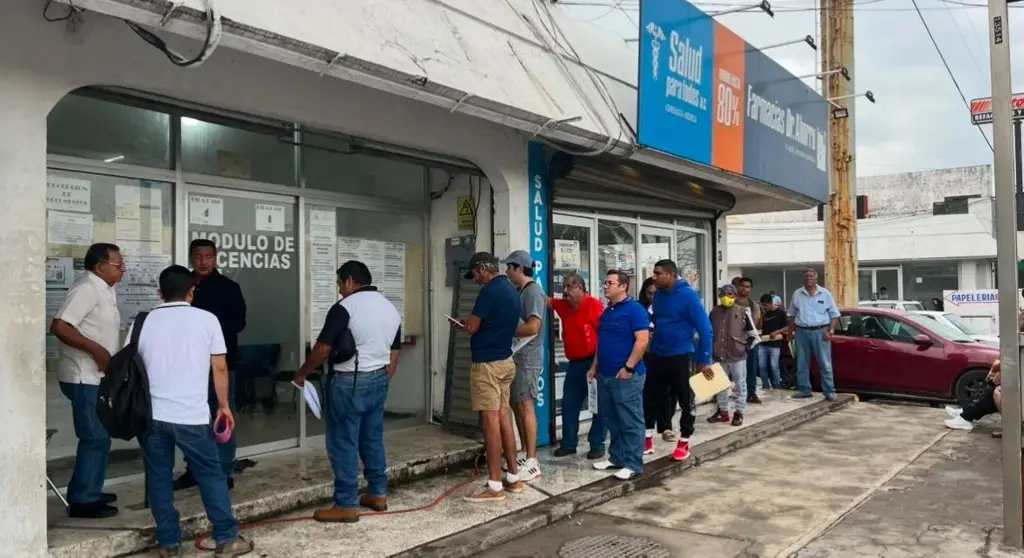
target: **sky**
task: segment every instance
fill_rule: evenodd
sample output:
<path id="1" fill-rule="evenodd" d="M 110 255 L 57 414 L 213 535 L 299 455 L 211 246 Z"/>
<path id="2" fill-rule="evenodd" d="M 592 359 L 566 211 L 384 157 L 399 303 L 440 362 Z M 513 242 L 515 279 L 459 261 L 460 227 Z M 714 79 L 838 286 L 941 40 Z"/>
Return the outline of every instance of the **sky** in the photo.
<path id="1" fill-rule="evenodd" d="M 853 74 L 856 92 L 873 91 L 876 104 L 859 97 L 855 109 L 857 175 L 867 176 L 992 163 L 992 152 L 978 128 L 970 123 L 969 111 L 955 87 L 910 0 L 855 0 L 855 60 Z M 917 0 L 919 8 L 966 99 L 989 96 L 990 87 L 986 8 L 983 0 Z M 818 33 L 816 0 L 770 0 L 776 17 L 772 19 L 760 11 L 724 15 L 717 19 L 755 46 L 770 45 Z M 589 22 L 622 37 L 636 38 L 640 0 L 561 0 L 557 5 L 579 21 Z M 766 53 L 797 76 L 817 73 L 819 55 L 805 44 L 769 49 Z M 741 0 L 690 0 L 708 14 L 743 5 Z M 1010 8 L 1010 34 L 1024 23 L 1024 9 Z M 1014 61 L 1024 60 L 1024 42 L 1017 39 L 1012 48 Z M 1013 69 L 1015 93 L 1024 76 L 1024 63 Z M 991 140 L 991 125 L 980 126 Z"/>

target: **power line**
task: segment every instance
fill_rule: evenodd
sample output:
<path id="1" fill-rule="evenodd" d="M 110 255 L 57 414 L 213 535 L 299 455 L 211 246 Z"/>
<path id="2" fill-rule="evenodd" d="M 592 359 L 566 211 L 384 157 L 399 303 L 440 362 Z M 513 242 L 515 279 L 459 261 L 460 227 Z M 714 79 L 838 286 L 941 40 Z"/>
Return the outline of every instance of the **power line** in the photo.
<path id="1" fill-rule="evenodd" d="M 966 108 L 970 111 L 970 104 L 951 69 L 928 24 L 918 6 L 917 0 L 911 0 L 919 18 L 923 25 L 930 40 L 941 60 L 947 72 Z M 978 126 L 975 126 L 984 139 L 989 148 L 994 152 L 994 147 L 982 128 Z"/>

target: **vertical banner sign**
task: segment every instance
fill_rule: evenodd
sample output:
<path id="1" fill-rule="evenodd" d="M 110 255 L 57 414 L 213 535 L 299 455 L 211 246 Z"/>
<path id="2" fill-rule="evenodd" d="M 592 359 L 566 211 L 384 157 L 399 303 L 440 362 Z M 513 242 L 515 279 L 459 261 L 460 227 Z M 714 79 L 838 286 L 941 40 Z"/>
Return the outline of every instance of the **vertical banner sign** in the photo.
<path id="1" fill-rule="evenodd" d="M 549 230 L 549 201 L 548 174 L 544 147 L 541 143 L 531 142 L 528 149 L 529 205 L 529 232 L 530 254 L 535 263 L 535 271 L 534 280 L 541 286 L 545 293 L 550 294 L 550 285 L 548 268 Z M 549 319 L 545 319 L 543 328 L 540 334 L 542 341 L 541 357 L 542 367 L 539 379 L 538 398 L 535 404 L 535 412 L 537 420 L 537 446 L 541 447 L 549 445 L 552 439 L 551 434 L 553 393 L 550 387 L 554 385 L 549 358 L 550 334 Z"/>

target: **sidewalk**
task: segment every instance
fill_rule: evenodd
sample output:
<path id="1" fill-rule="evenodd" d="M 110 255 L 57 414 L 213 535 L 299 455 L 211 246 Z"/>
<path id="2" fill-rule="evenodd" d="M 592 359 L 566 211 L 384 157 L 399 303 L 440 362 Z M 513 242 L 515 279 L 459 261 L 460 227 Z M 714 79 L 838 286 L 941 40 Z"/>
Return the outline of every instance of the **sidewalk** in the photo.
<path id="1" fill-rule="evenodd" d="M 357 524 L 339 525 L 303 521 L 261 526 L 248 530 L 246 534 L 256 542 L 259 555 L 280 558 L 294 557 L 430 556 L 456 556 L 474 552 L 472 547 L 460 546 L 458 533 L 480 525 L 512 529 L 500 535 L 482 534 L 495 544 L 574 512 L 571 495 L 581 494 L 593 505 L 618 495 L 607 491 L 606 485 L 621 491 L 625 484 L 610 478 L 610 473 L 595 471 L 585 457 L 554 459 L 549 448 L 539 452 L 544 478 L 532 483 L 519 495 L 509 495 L 504 502 L 483 505 L 463 503 L 462 496 L 476 489 L 480 480 L 474 480 L 431 509 L 408 514 L 364 517 Z M 700 460 L 701 452 L 713 452 L 716 457 L 774 434 L 798 422 L 806 421 L 850 402 L 849 398 L 837 404 L 826 403 L 819 397 L 814 400 L 790 400 L 787 394 L 767 398 L 764 405 L 750 407 L 744 427 L 736 428 L 726 425 L 709 425 L 702 421 L 711 409 L 701 408 L 693 457 L 685 466 Z M 473 477 L 467 470 L 422 480 L 395 488 L 389 498 L 393 510 L 426 507 L 448 489 Z M 669 463 L 683 467 L 665 458 L 675 446 L 662 442 L 656 446 L 657 454 L 649 458 L 652 467 Z M 516 514 L 533 506 L 545 506 L 544 514 L 526 519 Z M 308 517 L 315 508 L 311 507 L 279 518 L 286 520 Z M 183 555 L 197 558 L 205 554 L 190 547 Z"/>

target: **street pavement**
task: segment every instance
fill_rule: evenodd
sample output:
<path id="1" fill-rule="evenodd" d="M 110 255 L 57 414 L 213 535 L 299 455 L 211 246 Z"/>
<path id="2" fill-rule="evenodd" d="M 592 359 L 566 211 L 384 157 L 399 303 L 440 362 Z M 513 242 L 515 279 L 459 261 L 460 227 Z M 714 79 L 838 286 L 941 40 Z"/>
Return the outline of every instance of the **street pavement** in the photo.
<path id="1" fill-rule="evenodd" d="M 945 412 L 931 407 L 878 403 L 859 403 L 658 483 L 652 483 L 632 493 L 481 554 L 488 558 L 631 558 L 744 558 L 765 557 L 807 558 L 1018 557 L 1024 554 L 1001 549 L 1001 478 L 999 441 L 989 437 L 994 422 L 990 419 L 970 433 L 944 429 Z"/>

